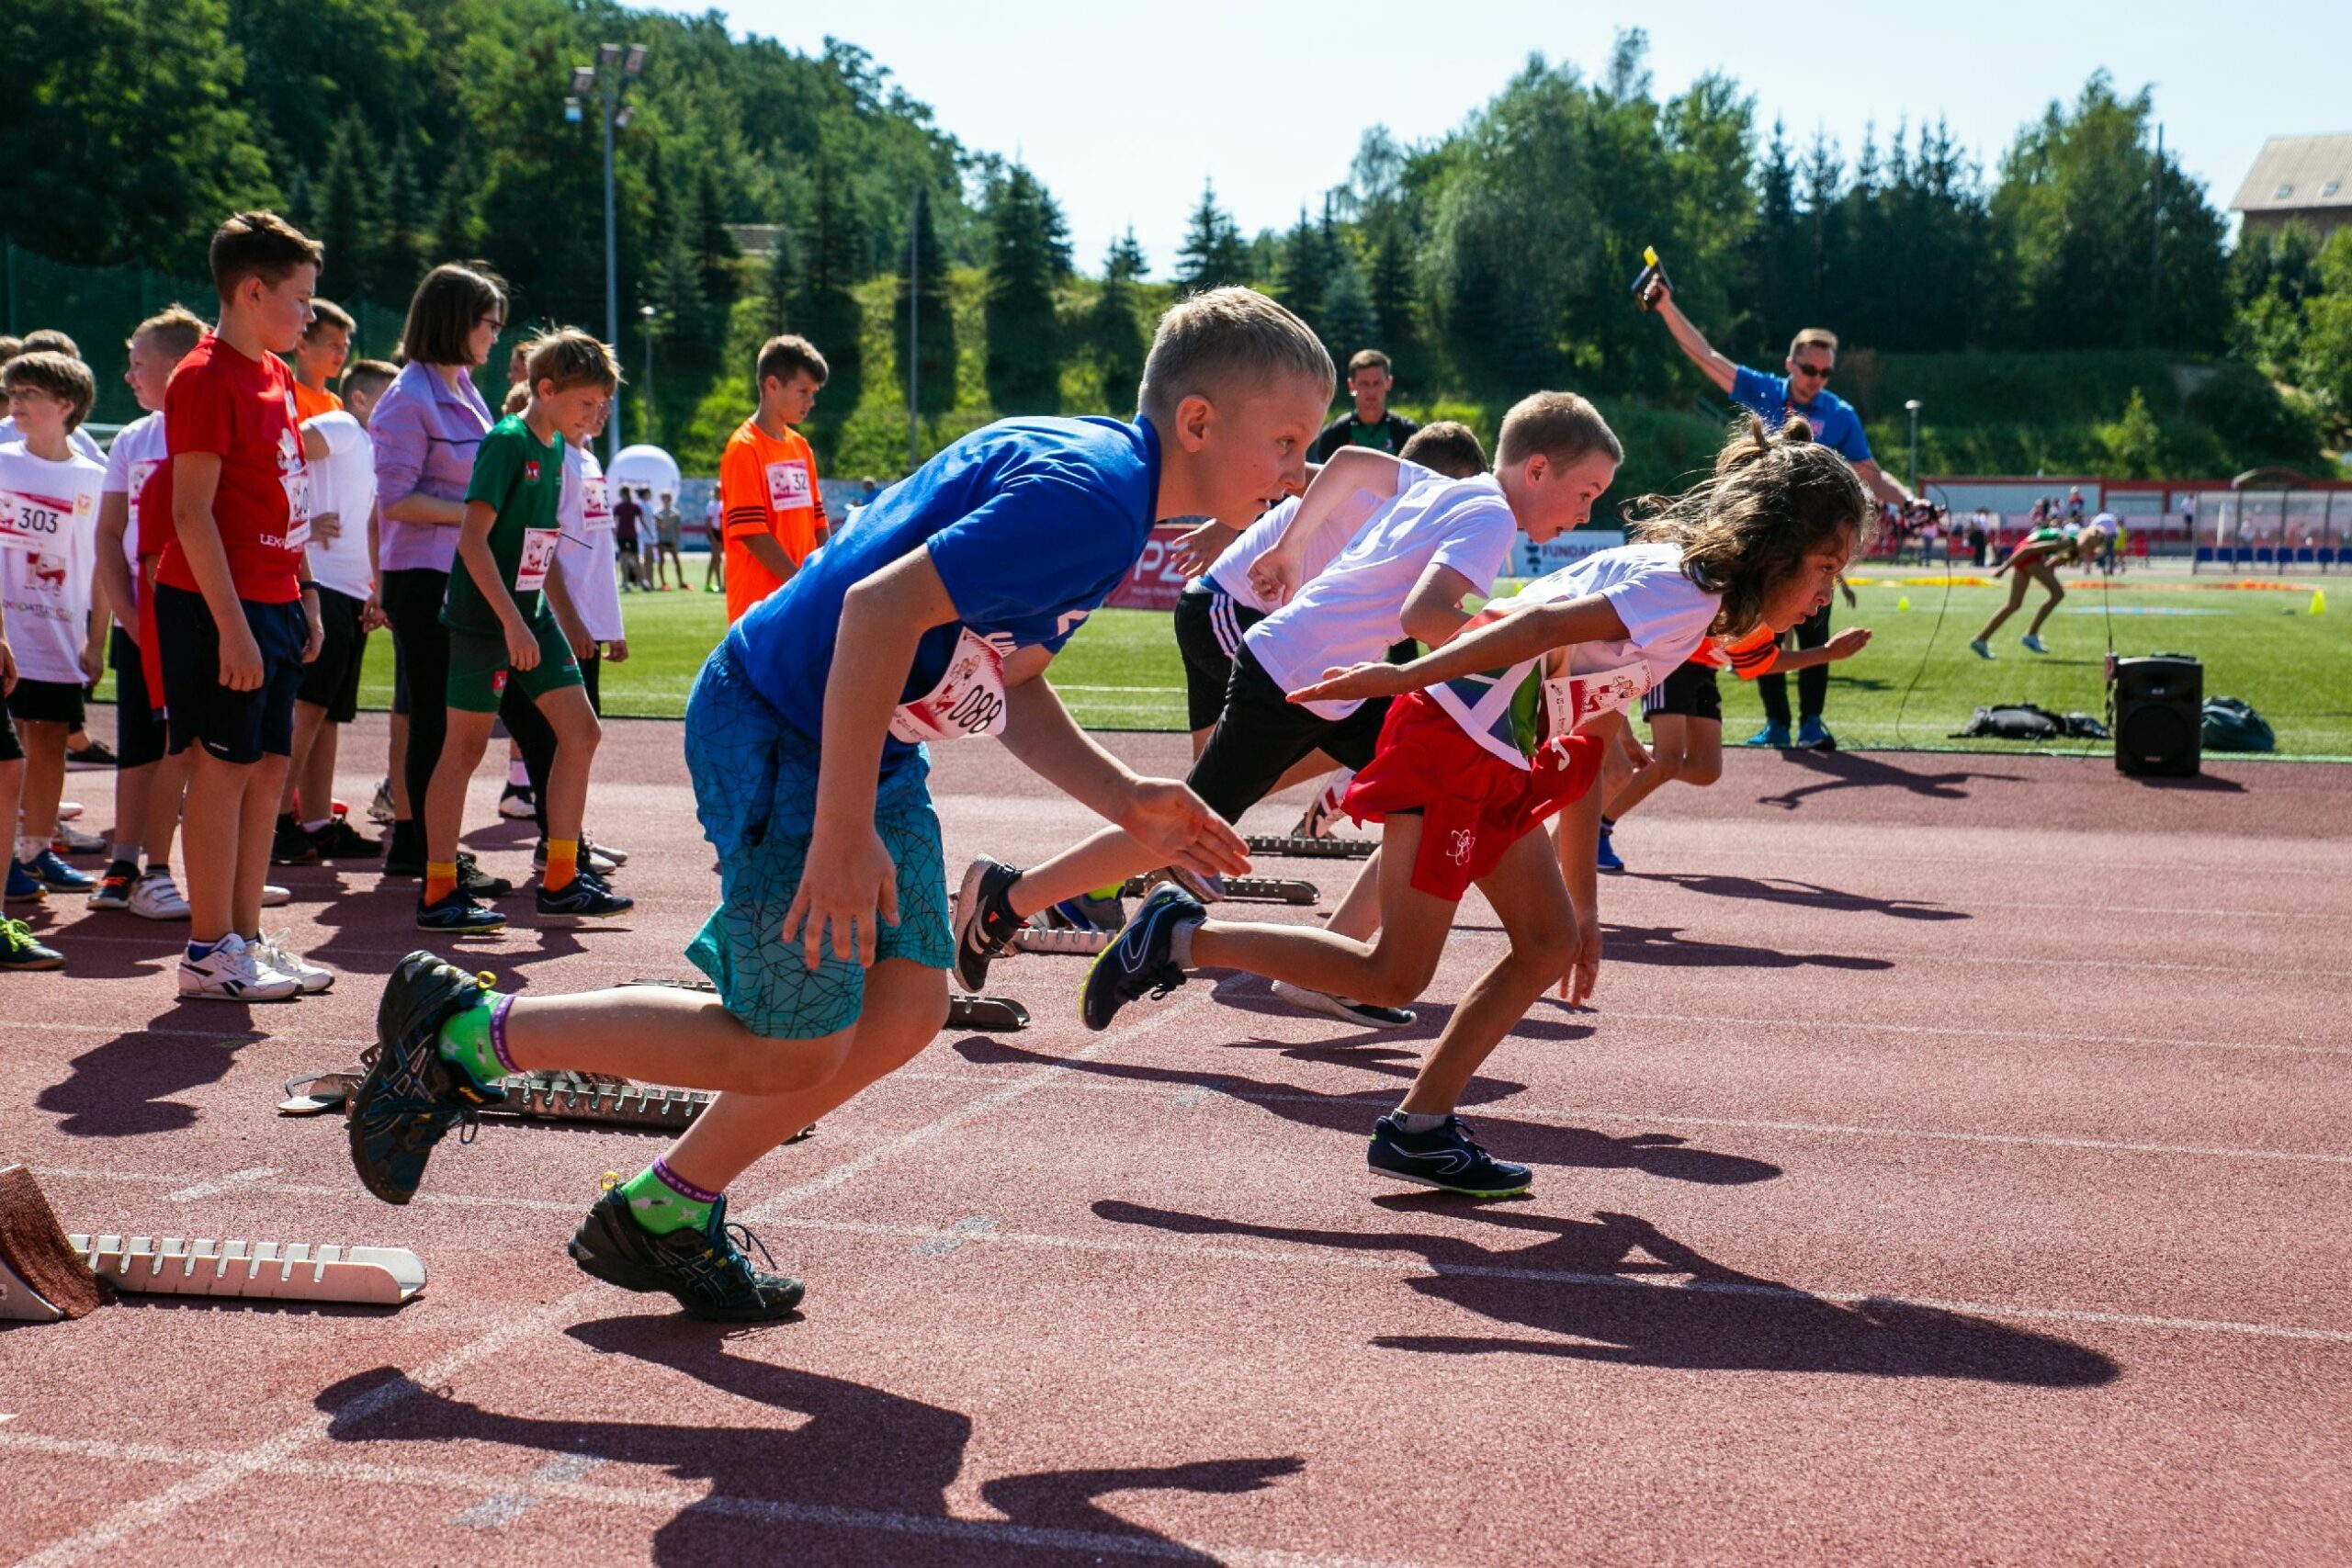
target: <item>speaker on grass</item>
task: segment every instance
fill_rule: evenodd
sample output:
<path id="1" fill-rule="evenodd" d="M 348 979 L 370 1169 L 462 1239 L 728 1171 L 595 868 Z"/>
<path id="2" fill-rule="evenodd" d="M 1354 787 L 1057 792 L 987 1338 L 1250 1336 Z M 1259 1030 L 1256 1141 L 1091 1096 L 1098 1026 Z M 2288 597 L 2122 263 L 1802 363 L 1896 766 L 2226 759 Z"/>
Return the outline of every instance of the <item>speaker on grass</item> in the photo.
<path id="1" fill-rule="evenodd" d="M 2193 776 L 2199 773 L 2201 753 L 2202 670 L 2197 659 L 2180 653 L 2120 659 L 2116 665 L 2114 743 L 2117 768 L 2125 774 L 2144 776 Z"/>

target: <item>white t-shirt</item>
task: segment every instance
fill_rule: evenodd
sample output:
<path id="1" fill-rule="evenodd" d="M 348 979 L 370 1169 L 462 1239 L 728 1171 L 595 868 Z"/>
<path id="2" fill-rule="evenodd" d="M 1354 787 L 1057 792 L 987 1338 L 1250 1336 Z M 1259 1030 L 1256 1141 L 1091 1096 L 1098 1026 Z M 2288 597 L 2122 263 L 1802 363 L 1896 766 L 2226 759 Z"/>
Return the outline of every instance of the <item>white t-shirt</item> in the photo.
<path id="1" fill-rule="evenodd" d="M 1290 497 L 1266 511 L 1214 562 L 1205 574 L 1211 585 L 1246 607 L 1265 615 L 1276 607 L 1255 590 L 1249 578 L 1250 568 L 1279 539 L 1301 503 L 1302 497 Z M 1304 547 L 1302 581 L 1319 574 L 1342 550 L 1382 503 L 1359 490 L 1339 504 Z M 1442 477 L 1420 465 L 1399 462 L 1398 493 L 1430 479 Z"/>
<path id="2" fill-rule="evenodd" d="M 1539 675 L 1559 683 L 1555 694 L 1573 699 L 1579 724 L 1599 713 L 1636 708 L 1648 688 L 1662 682 L 1696 651 L 1720 609 L 1720 595 L 1703 591 L 1682 573 L 1680 547 L 1668 543 L 1640 543 L 1602 550 L 1527 584 L 1516 595 L 1485 605 L 1464 634 L 1534 605 L 1597 596 L 1609 600 L 1627 631 L 1626 639 L 1574 643 L 1501 671 L 1467 675 L 1428 689 L 1432 699 L 1487 750 L 1524 769 L 1529 763 L 1510 721 L 1511 700 L 1524 683 Z"/>
<path id="3" fill-rule="evenodd" d="M 107 453 L 85 427 L 77 427 L 67 437 L 69 445 L 78 456 L 103 466 L 107 458 Z M 0 445 L 17 443 L 23 439 L 11 417 L 0 414 Z"/>
<path id="4" fill-rule="evenodd" d="M 302 422 L 304 431 L 316 430 L 325 440 L 329 453 L 323 460 L 310 465 L 310 512 L 313 518 L 331 513 L 338 516 L 339 536 L 325 541 L 314 530 L 307 547 L 312 579 L 322 587 L 365 601 L 373 592 L 373 564 L 369 558 L 368 525 L 378 493 L 372 439 L 354 415 L 337 409 Z"/>
<path id="5" fill-rule="evenodd" d="M 105 464 L 77 455 L 62 463 L 33 457 L 19 441 L 0 446 L 0 605 L 5 607 L 6 633 L 21 678 L 78 685 L 85 682 L 79 656 L 87 637 L 98 503 L 105 477 Z"/>
<path id="6" fill-rule="evenodd" d="M 1517 525 L 1498 482 L 1488 475 L 1458 480 L 1440 476 L 1419 481 L 1380 506 L 1325 570 L 1303 582 L 1292 600 L 1247 631 L 1244 642 L 1269 676 L 1286 693 L 1315 682 L 1328 668 L 1375 660 L 1404 636 L 1401 608 L 1414 586 L 1432 564 L 1448 567 L 1464 576 L 1477 593 L 1487 593 L 1514 548 Z M 1335 720 L 1352 713 L 1361 702 L 1351 700 L 1306 704 L 1316 716 Z"/>
<path id="7" fill-rule="evenodd" d="M 160 412 L 144 415 L 123 428 L 107 452 L 102 494 L 126 494 L 128 521 L 121 546 L 135 590 L 139 580 L 138 544 L 141 498 L 149 479 L 167 455 L 164 420 Z M 119 611 L 115 617 L 118 624 L 124 624 Z"/>
<path id="8" fill-rule="evenodd" d="M 625 638 L 616 570 L 617 552 L 610 502 L 601 465 L 592 452 L 567 445 L 559 505 L 560 536 L 554 566 L 588 634 L 601 644 Z"/>

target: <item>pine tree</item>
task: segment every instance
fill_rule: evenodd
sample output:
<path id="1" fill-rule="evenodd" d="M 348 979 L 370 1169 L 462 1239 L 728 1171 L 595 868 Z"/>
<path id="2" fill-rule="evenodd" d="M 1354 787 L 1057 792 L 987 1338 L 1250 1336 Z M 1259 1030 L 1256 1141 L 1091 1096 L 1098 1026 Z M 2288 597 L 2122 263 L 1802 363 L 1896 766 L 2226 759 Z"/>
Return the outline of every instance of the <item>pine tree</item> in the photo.
<path id="1" fill-rule="evenodd" d="M 1366 286 L 1374 318 L 1374 339 L 1391 356 L 1400 379 L 1421 380 L 1422 355 L 1414 252 L 1410 235 L 1401 216 L 1390 209 L 1374 225 Z"/>
<path id="2" fill-rule="evenodd" d="M 1296 224 L 1284 239 L 1275 296 L 1312 327 L 1321 330 L 1325 301 L 1338 262 L 1336 248 L 1327 229 L 1311 221 L 1303 205 Z"/>
<path id="3" fill-rule="evenodd" d="M 469 166 L 469 148 L 461 146 L 451 153 L 435 199 L 431 224 L 432 248 L 441 259 L 456 260 L 478 256 L 481 247 L 481 226 L 478 203 L 479 181 Z"/>
<path id="4" fill-rule="evenodd" d="M 697 352 L 709 345 L 710 301 L 703 290 L 701 268 L 689 237 L 689 224 L 683 220 L 673 223 L 656 257 L 652 270 L 651 303 L 656 310 L 654 327 L 664 344 Z"/>
<path id="5" fill-rule="evenodd" d="M 326 292 L 357 298 L 377 279 L 378 241 L 384 205 L 378 186 L 381 166 L 374 141 L 355 107 L 338 122 L 316 184 L 317 228 L 311 232 L 326 249 Z"/>
<path id="6" fill-rule="evenodd" d="M 1193 212 L 1184 243 L 1180 249 L 1176 279 L 1180 293 L 1187 294 L 1229 284 L 1247 284 L 1250 279 L 1248 248 L 1233 218 L 1217 206 L 1212 182 L 1205 184 L 1201 204 Z"/>
<path id="7" fill-rule="evenodd" d="M 1055 305 L 1055 288 L 1070 272 L 1070 252 L 1065 225 L 1057 205 L 1028 169 L 1014 164 L 991 194 L 989 209 L 989 243 L 986 377 L 992 400 L 1001 412 L 1052 412 L 1058 407 L 1060 344 Z"/>
<path id="8" fill-rule="evenodd" d="M 1088 317 L 1086 331 L 1088 346 L 1100 367 L 1104 391 L 1114 409 L 1122 409 L 1139 385 L 1147 345 L 1140 312 L 1138 285 L 1148 271 L 1147 258 L 1131 227 L 1123 238 L 1113 242 L 1105 256 L 1102 283 Z"/>
<path id="9" fill-rule="evenodd" d="M 808 224 L 802 237 L 800 285 L 790 312 L 797 330 L 826 357 L 831 372 L 817 423 L 833 424 L 854 412 L 862 394 L 863 310 L 851 287 L 859 277 L 865 242 L 839 175 L 829 158 L 820 158 L 816 167 Z"/>
<path id="10" fill-rule="evenodd" d="M 1352 256 L 1343 256 L 1332 275 L 1316 328 L 1335 364 L 1344 366 L 1351 355 L 1361 349 L 1379 346 L 1379 323 L 1362 267 Z"/>
<path id="11" fill-rule="evenodd" d="M 778 220 L 774 226 L 773 248 L 766 263 L 763 290 L 764 333 L 770 335 L 790 332 L 794 303 L 798 294 L 801 276 L 798 239 L 789 221 Z"/>
<path id="12" fill-rule="evenodd" d="M 931 193 L 918 188 L 910 227 L 914 287 L 910 291 L 907 255 L 899 258 L 894 331 L 899 380 L 904 383 L 910 357 L 921 357 L 917 378 L 919 408 L 933 416 L 949 411 L 956 399 L 956 349 L 947 254 L 938 237 Z M 910 326 L 917 327 L 914 344 L 910 345 Z"/>
<path id="13" fill-rule="evenodd" d="M 692 241 L 700 289 L 712 310 L 722 319 L 741 290 L 737 264 L 742 254 L 730 226 L 718 176 L 711 161 L 701 163 L 694 189 Z"/>
<path id="14" fill-rule="evenodd" d="M 407 134 L 396 136 L 386 171 L 383 218 L 373 290 L 386 299 L 406 299 L 431 265 L 424 199 Z"/>

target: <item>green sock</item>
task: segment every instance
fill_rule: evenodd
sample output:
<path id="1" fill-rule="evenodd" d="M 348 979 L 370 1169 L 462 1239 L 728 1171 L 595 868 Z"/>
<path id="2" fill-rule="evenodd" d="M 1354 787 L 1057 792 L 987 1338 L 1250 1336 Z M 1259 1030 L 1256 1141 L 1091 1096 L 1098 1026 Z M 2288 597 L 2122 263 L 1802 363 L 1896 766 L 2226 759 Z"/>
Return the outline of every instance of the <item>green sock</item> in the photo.
<path id="1" fill-rule="evenodd" d="M 664 1162 L 659 1159 L 651 1166 L 620 1186 L 618 1190 L 628 1202 L 632 1218 L 647 1231 L 660 1235 L 684 1229 L 706 1227 L 718 1195 L 692 1187 L 669 1171 Z"/>
<path id="2" fill-rule="evenodd" d="M 1099 900 L 1109 900 L 1117 898 L 1122 896 L 1125 886 L 1124 882 L 1115 883 L 1090 891 L 1087 897 Z"/>
<path id="3" fill-rule="evenodd" d="M 499 1058 L 493 1040 L 493 1025 L 501 1020 L 502 1005 L 509 999 L 504 994 L 484 990 L 480 1004 L 457 1014 L 442 1026 L 436 1044 L 441 1057 L 462 1066 L 479 1082 L 486 1086 L 497 1084 L 510 1070 Z"/>

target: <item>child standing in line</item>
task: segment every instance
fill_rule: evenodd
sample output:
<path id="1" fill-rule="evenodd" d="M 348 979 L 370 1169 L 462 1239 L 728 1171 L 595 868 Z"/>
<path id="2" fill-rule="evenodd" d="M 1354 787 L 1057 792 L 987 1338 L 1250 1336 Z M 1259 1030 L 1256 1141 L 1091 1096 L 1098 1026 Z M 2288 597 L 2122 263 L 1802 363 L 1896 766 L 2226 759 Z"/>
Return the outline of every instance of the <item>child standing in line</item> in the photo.
<path id="1" fill-rule="evenodd" d="M 592 447 L 611 412 L 608 400 L 590 431 L 579 440 L 567 442 L 562 491 L 559 500 L 559 538 L 555 566 L 547 586 L 548 603 L 578 662 L 590 708 L 601 718 L 601 669 L 605 662 L 622 663 L 629 657 L 615 568 L 616 554 L 612 510 L 604 473 Z M 601 875 L 628 863 L 627 851 L 588 837 L 582 819 L 582 860 Z"/>
<path id="2" fill-rule="evenodd" d="M 326 299 L 312 299 L 313 317 L 294 351 L 294 392 L 299 420 L 305 423 L 323 414 L 343 410 L 346 402 L 334 389 L 348 360 L 355 324 L 349 313 Z"/>
<path id="3" fill-rule="evenodd" d="M 459 887 L 457 849 L 469 783 L 482 756 L 509 680 L 522 687 L 555 733 L 556 749 L 548 787 L 548 854 L 536 901 L 542 917 L 607 918 L 634 908 L 580 861 L 580 836 L 589 769 L 601 735 L 571 648 L 541 592 L 555 560 L 565 443 L 581 441 L 601 420 L 620 377 L 606 345 L 583 332 L 566 330 L 542 335 L 528 351 L 528 404 L 495 423 L 478 449 L 443 615 L 450 634 L 447 735 L 424 802 L 428 860 L 415 921 L 420 929 L 453 932 L 496 931 L 505 921 Z"/>
<path id="4" fill-rule="evenodd" d="M 381 998 L 378 1059 L 351 1101 L 350 1146 L 360 1180 L 380 1199 L 408 1202 L 435 1141 L 496 1094 L 503 1073 L 566 1066 L 723 1091 L 665 1155 L 599 1200 L 573 1235 L 570 1256 L 589 1274 L 629 1291 L 670 1292 L 692 1316 L 748 1322 L 786 1316 L 802 1298 L 799 1281 L 755 1269 L 729 1230 L 725 1189 L 758 1159 L 922 1051 L 947 1018 L 950 948 L 940 830 L 927 788 L 927 743 L 993 734 L 1037 774 L 1174 860 L 1205 873 L 1246 866 L 1241 841 L 1181 784 L 1138 778 L 1080 731 L 1042 676 L 1055 653 L 1135 567 L 1157 521 L 1202 514 L 1244 523 L 1302 479 L 1303 460 L 1336 378 L 1327 352 L 1301 321 L 1265 297 L 1230 287 L 1185 299 L 1164 315 L 1147 358 L 1137 419 L 1008 419 L 963 437 L 876 502 L 856 526 L 734 626 L 701 671 L 684 724 L 699 814 L 722 864 L 721 903 L 688 952 L 718 994 L 631 987 L 571 997 L 503 997 L 426 953 L 403 959 Z"/>
<path id="5" fill-rule="evenodd" d="M 1221 921 L 1173 884 L 1156 888 L 1120 939 L 1095 961 L 1080 992 L 1088 1027 L 1104 1030 L 1125 1003 L 1181 987 L 1192 968 L 1235 968 L 1329 992 L 1403 1004 L 1430 983 L 1461 897 L 1476 885 L 1499 915 L 1511 946 L 1457 1006 L 1396 1112 L 1376 1121 L 1368 1159 L 1377 1173 L 1478 1197 L 1525 1191 L 1530 1170 L 1490 1156 L 1453 1111 L 1475 1070 L 1553 981 L 1570 973 L 1575 1002 L 1592 994 L 1600 952 L 1594 861 L 1600 750 L 1623 727 L 1623 709 L 1680 665 L 1708 635 L 1742 637 L 1759 625 L 1781 632 L 1819 610 L 1867 530 L 1871 509 L 1855 472 L 1795 419 L 1770 434 L 1756 420 L 1724 447 L 1711 483 L 1675 501 L 1648 497 L 1634 523 L 1637 542 L 1589 557 L 1483 609 L 1473 626 L 1442 649 L 1403 666 L 1364 662 L 1295 693 L 1300 703 L 1396 694 L 1375 759 L 1352 782 L 1343 808 L 1383 826 L 1382 931 L 1371 945 L 1313 929 Z M 1566 874 L 1536 828 L 1563 807 L 1576 812 L 1577 849 Z"/>
<path id="6" fill-rule="evenodd" d="M 791 580 L 807 558 L 830 537 L 813 451 L 796 427 L 808 418 L 830 372 L 826 360 L 805 338 L 785 334 L 769 340 L 761 349 L 753 368 L 758 408 L 729 437 L 719 465 L 718 492 L 724 518 L 725 581 L 729 625 Z"/>

